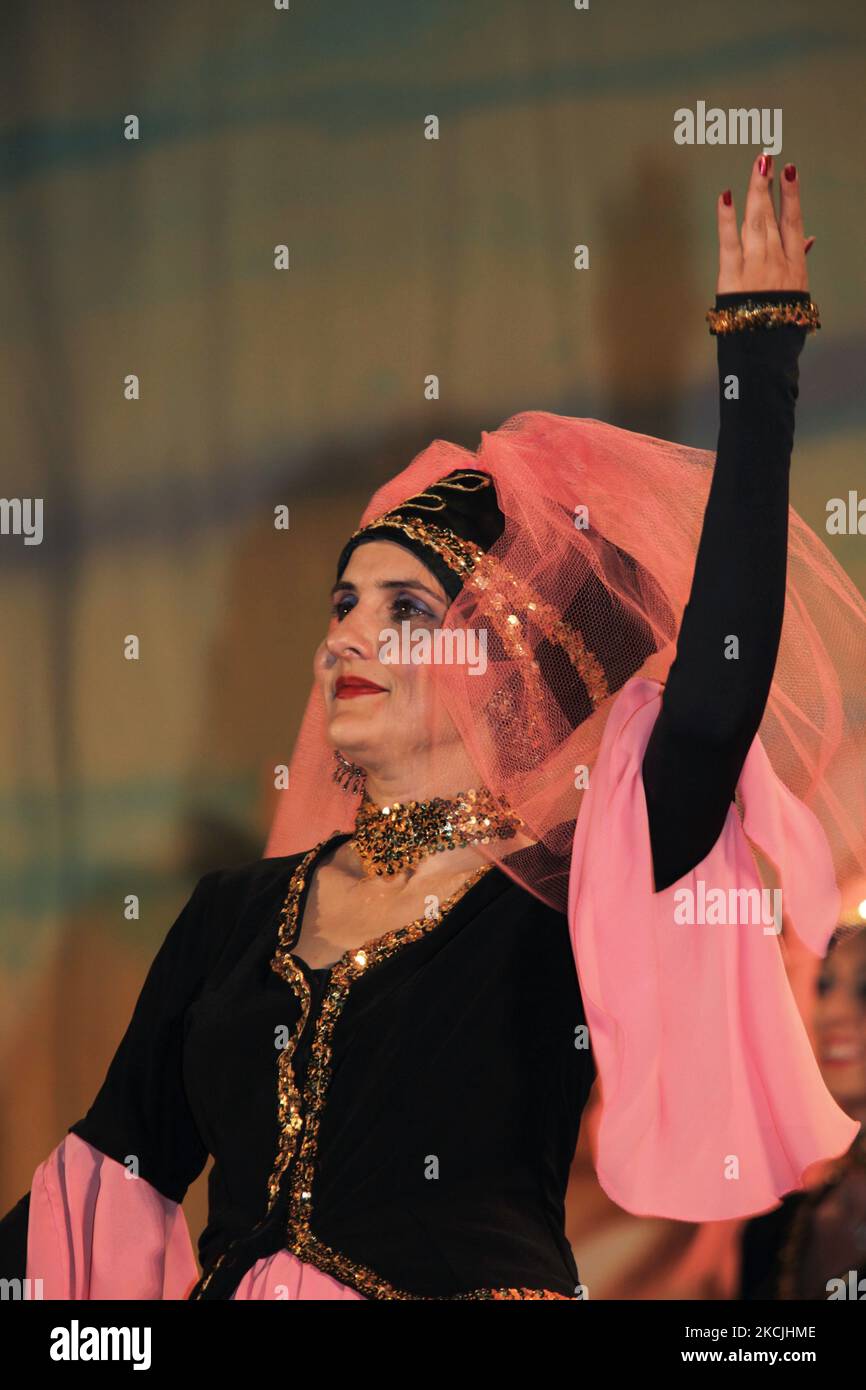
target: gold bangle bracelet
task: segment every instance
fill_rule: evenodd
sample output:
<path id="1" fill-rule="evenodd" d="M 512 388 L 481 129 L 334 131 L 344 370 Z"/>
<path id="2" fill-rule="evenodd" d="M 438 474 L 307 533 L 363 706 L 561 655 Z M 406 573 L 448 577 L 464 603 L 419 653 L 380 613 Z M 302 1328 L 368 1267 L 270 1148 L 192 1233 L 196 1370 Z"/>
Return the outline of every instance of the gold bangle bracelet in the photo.
<path id="1" fill-rule="evenodd" d="M 729 308 L 709 309 L 705 316 L 710 326 L 708 331 L 714 336 L 743 330 L 778 326 L 787 324 L 803 328 L 810 333 L 821 327 L 818 306 L 810 299 L 808 304 L 795 302 L 772 304 L 750 299 L 740 306 Z"/>

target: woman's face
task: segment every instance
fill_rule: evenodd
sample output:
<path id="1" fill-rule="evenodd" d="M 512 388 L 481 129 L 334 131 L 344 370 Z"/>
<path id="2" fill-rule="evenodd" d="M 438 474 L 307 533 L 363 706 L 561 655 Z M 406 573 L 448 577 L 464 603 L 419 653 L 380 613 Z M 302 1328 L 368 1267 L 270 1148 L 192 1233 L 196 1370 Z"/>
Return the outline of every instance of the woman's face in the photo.
<path id="1" fill-rule="evenodd" d="M 314 674 L 322 690 L 328 722 L 328 738 L 344 755 L 372 773 L 415 759 L 417 772 L 431 740 L 430 668 L 427 664 L 395 663 L 379 659 L 387 630 L 402 635 L 402 622 L 409 621 L 408 636 L 421 627 L 432 631 L 442 625 L 450 600 L 437 578 L 405 547 L 386 541 L 372 541 L 356 546 L 332 596 L 332 612 L 327 635 L 315 653 Z M 379 690 L 354 694 L 351 681 L 372 681 Z M 456 740 L 456 733 L 449 721 L 444 737 Z"/>
<path id="2" fill-rule="evenodd" d="M 818 1059 L 827 1085 L 837 1102 L 851 1114 L 866 1110 L 866 929 L 839 941 L 823 964 L 818 978 L 814 1023 Z"/>

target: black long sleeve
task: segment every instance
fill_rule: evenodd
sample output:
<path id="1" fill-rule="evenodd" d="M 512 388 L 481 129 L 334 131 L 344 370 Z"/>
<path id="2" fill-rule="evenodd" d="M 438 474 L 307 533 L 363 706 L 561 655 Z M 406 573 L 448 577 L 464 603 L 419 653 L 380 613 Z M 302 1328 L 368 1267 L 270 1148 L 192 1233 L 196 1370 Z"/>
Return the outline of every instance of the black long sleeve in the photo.
<path id="1" fill-rule="evenodd" d="M 645 753 L 643 771 L 656 891 L 666 889 L 703 860 L 720 835 L 748 751 L 763 717 L 780 641 L 785 600 L 790 469 L 799 373 L 798 361 L 807 330 L 785 324 L 717 336 L 720 423 L 716 461 L 697 554 L 690 597 L 681 623 L 676 656 L 669 672 L 658 717 Z M 716 308 L 734 307 L 749 300 L 809 303 L 809 292 L 778 292 L 717 295 Z M 727 399 L 726 384 L 735 376 L 738 393 Z M 730 655 L 730 638 L 738 639 L 738 656 Z"/>

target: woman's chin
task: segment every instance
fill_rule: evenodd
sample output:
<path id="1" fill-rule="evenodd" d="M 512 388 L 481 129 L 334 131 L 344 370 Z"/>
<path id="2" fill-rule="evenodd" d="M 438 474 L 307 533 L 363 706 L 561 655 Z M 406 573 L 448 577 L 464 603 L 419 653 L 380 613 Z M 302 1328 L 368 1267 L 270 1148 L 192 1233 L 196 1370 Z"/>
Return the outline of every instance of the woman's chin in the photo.
<path id="1" fill-rule="evenodd" d="M 328 724 L 328 738 L 347 757 L 360 757 L 364 751 L 377 744 L 386 736 L 387 731 L 383 724 L 380 735 L 375 732 L 380 721 L 362 713 L 350 710 L 343 711 L 337 710 L 332 715 Z"/>

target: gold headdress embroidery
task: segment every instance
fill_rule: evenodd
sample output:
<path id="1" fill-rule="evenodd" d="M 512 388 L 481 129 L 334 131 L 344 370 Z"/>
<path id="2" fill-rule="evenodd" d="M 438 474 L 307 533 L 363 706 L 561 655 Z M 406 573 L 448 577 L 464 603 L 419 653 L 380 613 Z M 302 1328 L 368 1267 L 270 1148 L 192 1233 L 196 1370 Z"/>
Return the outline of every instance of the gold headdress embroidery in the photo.
<path id="1" fill-rule="evenodd" d="M 470 493 L 474 493 L 492 485 L 491 475 L 468 472 L 462 472 L 442 479 L 434 485 L 438 488 Z M 440 511 L 446 509 L 446 500 L 437 494 L 425 491 L 405 500 L 400 506 L 404 507 L 411 506 L 419 510 Z M 425 499 L 435 502 L 436 506 L 428 505 Z M 471 485 L 465 484 L 464 479 L 471 479 Z"/>

